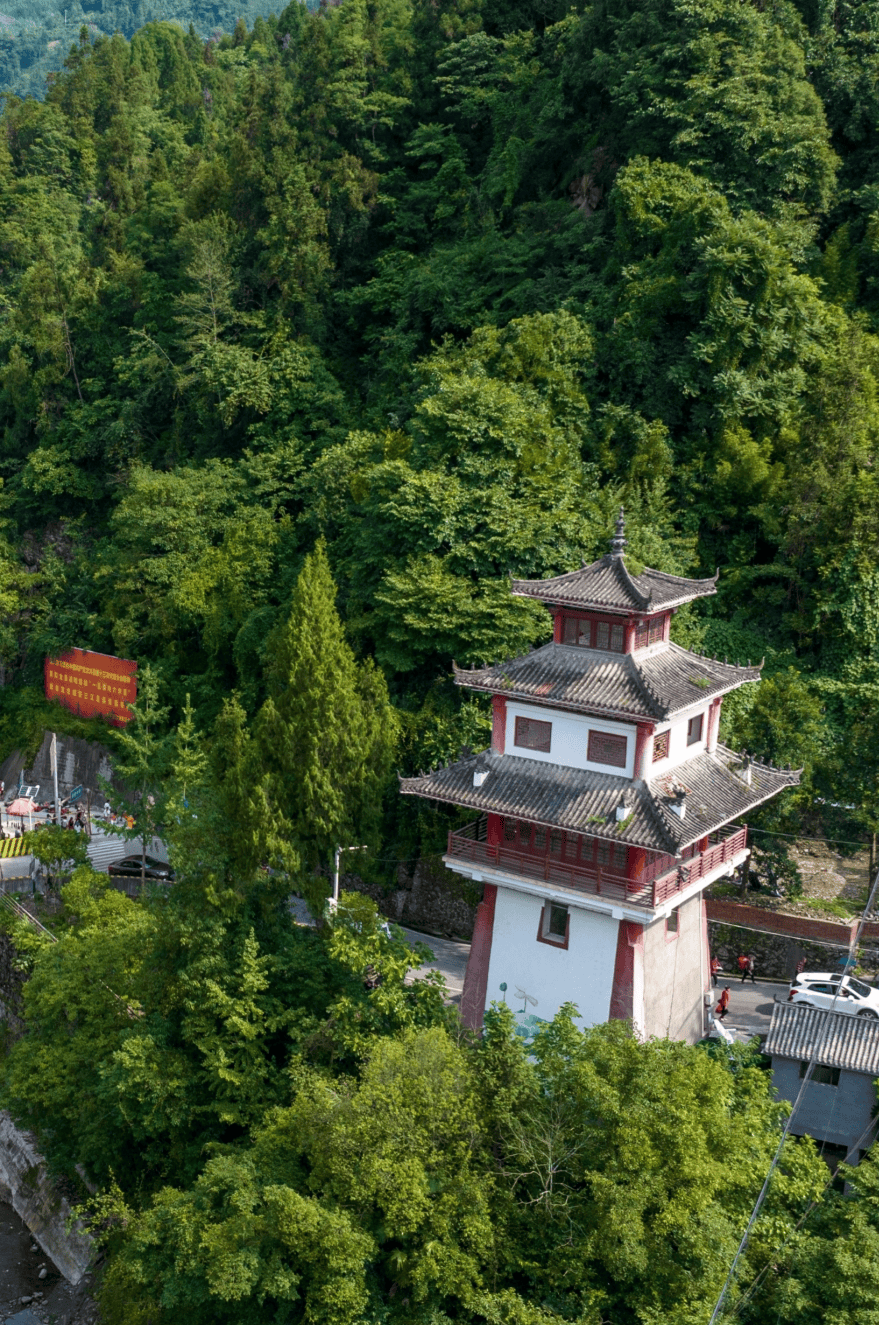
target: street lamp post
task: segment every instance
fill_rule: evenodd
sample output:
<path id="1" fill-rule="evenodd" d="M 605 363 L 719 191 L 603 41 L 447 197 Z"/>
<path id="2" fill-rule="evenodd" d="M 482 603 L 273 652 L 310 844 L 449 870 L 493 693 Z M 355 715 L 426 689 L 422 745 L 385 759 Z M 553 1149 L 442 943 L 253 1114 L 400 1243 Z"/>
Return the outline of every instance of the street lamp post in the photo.
<path id="1" fill-rule="evenodd" d="M 334 868 L 333 893 L 330 902 L 331 909 L 335 910 L 338 904 L 340 876 L 340 858 L 343 851 L 363 851 L 368 849 L 367 845 L 347 847 L 337 846 L 334 855 Z"/>

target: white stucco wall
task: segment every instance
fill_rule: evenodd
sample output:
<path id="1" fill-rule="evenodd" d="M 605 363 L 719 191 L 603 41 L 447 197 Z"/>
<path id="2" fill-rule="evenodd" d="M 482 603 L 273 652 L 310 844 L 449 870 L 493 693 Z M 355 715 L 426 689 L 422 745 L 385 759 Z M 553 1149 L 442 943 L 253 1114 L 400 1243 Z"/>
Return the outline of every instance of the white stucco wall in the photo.
<path id="1" fill-rule="evenodd" d="M 633 777 L 636 731 L 635 725 L 576 715 L 553 709 L 508 702 L 505 735 L 505 753 L 564 766 L 615 774 L 629 778 Z M 627 755 L 625 767 L 616 767 L 588 761 L 588 736 L 590 729 L 627 737 Z M 551 750 L 547 753 L 515 746 L 515 722 L 517 715 L 552 723 Z"/>
<path id="2" fill-rule="evenodd" d="M 674 722 L 661 724 L 656 727 L 656 735 L 665 731 L 670 731 L 670 749 L 668 758 L 649 765 L 648 777 L 657 776 L 705 751 L 708 732 L 709 713 L 707 708 L 701 709 L 697 708 L 688 712 L 685 716 L 675 718 Z M 687 733 L 689 718 L 702 712 L 702 735 L 700 740 L 687 746 Z"/>
<path id="3" fill-rule="evenodd" d="M 527 1012 L 550 1021 L 562 1004 L 569 1001 L 577 1004 L 581 1016 L 580 1027 L 608 1021 L 616 954 L 619 922 L 606 915 L 573 907 L 569 908 L 570 924 L 568 950 L 537 941 L 543 898 L 499 886 L 496 903 L 487 988 L 487 1004 L 504 999 L 499 984 L 507 983 L 506 1001 L 515 1011 L 523 1008 L 523 1000 L 515 994 L 518 988 L 537 999 L 537 1006 L 527 1005 Z"/>

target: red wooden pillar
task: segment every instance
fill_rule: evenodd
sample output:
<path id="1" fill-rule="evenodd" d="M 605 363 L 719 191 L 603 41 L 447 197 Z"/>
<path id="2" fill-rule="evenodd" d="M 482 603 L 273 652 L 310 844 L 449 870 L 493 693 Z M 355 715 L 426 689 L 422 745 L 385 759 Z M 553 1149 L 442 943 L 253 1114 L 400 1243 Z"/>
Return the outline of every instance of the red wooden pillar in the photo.
<path id="1" fill-rule="evenodd" d="M 505 746 L 506 710 L 506 700 L 504 696 L 494 695 L 492 699 L 492 734 L 491 749 L 498 754 L 503 754 Z"/>
<path id="2" fill-rule="evenodd" d="M 463 1023 L 471 1029 L 478 1030 L 482 1028 L 487 994 L 487 986 L 497 892 L 497 885 L 485 884 L 482 902 L 478 906 L 472 942 L 466 971 L 461 1003 L 461 1015 Z"/>
<path id="3" fill-rule="evenodd" d="M 554 624 L 553 631 L 553 639 L 555 643 L 563 643 L 564 618 L 563 613 L 557 609 L 553 611 Z"/>
<path id="4" fill-rule="evenodd" d="M 643 925 L 620 920 L 611 997 L 609 1009 L 609 1019 L 623 1019 L 634 1020 L 640 1015 L 643 998 L 643 960 L 644 956 Z"/>
<path id="5" fill-rule="evenodd" d="M 489 813 L 487 817 L 487 841 L 489 845 L 498 846 L 502 843 L 503 827 L 503 819 L 501 815 L 493 813 Z"/>
<path id="6" fill-rule="evenodd" d="M 719 698 L 712 701 L 709 707 L 707 722 L 708 728 L 706 742 L 706 750 L 711 753 L 716 749 L 718 741 L 719 722 L 722 700 Z"/>

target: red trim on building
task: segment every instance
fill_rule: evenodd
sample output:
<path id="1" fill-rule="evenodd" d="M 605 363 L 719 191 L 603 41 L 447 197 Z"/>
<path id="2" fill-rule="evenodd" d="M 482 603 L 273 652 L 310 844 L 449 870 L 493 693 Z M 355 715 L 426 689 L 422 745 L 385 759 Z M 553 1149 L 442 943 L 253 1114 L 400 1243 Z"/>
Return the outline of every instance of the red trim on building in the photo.
<path id="1" fill-rule="evenodd" d="M 636 961 L 642 961 L 643 951 L 643 926 L 632 922 L 620 921 L 619 925 L 617 947 L 609 1012 L 609 1019 L 631 1020 L 634 1016 L 634 999 L 635 967 Z"/>
<path id="2" fill-rule="evenodd" d="M 719 723 L 722 700 L 718 698 L 712 701 L 709 707 L 707 724 L 706 745 L 706 751 L 713 752 L 716 748 L 718 739 Z"/>
<path id="3" fill-rule="evenodd" d="M 633 774 L 635 779 L 646 780 L 649 774 L 652 757 L 652 741 L 654 730 L 654 724 L 637 723 L 637 730 Z"/>
<path id="4" fill-rule="evenodd" d="M 478 905 L 473 937 L 465 977 L 461 1003 L 461 1015 L 464 1025 L 476 1031 L 482 1028 L 486 1003 L 489 967 L 497 892 L 497 885 L 485 884 L 482 902 Z"/>
<path id="5" fill-rule="evenodd" d="M 503 816 L 496 813 L 488 813 L 487 818 L 486 841 L 493 846 L 499 846 L 503 840 Z"/>
<path id="6" fill-rule="evenodd" d="M 557 608 L 551 610 L 554 619 L 553 628 L 553 641 L 558 644 L 563 642 L 563 613 Z"/>
<path id="7" fill-rule="evenodd" d="M 626 622 L 625 627 L 625 637 L 624 650 L 626 654 L 632 654 L 635 650 L 635 635 L 636 629 L 634 617 L 629 617 Z"/>
<path id="8" fill-rule="evenodd" d="M 501 695 L 492 695 L 492 735 L 491 748 L 495 753 L 503 754 L 505 749 L 506 705 L 506 698 Z"/>

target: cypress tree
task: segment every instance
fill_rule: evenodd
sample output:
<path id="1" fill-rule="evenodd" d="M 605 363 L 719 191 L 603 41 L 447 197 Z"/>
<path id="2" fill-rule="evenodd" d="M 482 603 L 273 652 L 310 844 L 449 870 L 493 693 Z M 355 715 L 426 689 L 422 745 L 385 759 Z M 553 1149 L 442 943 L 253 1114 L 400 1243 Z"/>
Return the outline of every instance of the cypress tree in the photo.
<path id="1" fill-rule="evenodd" d="M 335 603 L 337 593 L 322 540 L 305 562 L 293 593 L 289 616 L 271 640 L 267 673 L 269 695 L 258 717 L 255 734 L 271 776 L 271 798 L 290 825 L 291 834 L 306 876 L 331 863 L 335 847 L 376 843 L 382 796 L 389 775 L 397 727 L 383 676 L 370 660 L 359 666 L 345 638 Z"/>

